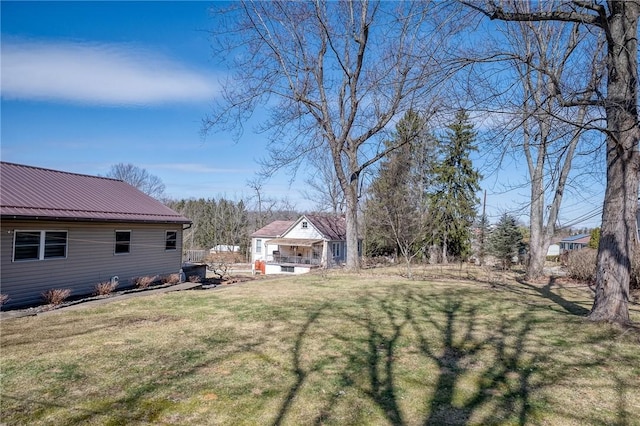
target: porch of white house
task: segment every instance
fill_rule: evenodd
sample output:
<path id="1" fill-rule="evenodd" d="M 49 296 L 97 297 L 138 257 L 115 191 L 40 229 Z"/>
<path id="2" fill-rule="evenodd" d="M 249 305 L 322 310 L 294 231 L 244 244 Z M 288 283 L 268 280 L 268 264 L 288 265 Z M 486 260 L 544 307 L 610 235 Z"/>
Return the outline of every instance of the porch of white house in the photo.
<path id="1" fill-rule="evenodd" d="M 314 268 L 320 267 L 323 262 L 324 240 L 280 238 L 265 241 L 265 250 L 267 254 L 265 259 L 266 265 L 266 273 L 305 273 Z"/>

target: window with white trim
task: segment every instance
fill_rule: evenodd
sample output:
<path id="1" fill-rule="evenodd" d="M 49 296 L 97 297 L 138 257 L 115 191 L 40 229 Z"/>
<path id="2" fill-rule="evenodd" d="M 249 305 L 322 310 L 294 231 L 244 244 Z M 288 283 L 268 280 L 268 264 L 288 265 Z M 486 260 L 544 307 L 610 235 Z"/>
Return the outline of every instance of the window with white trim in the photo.
<path id="1" fill-rule="evenodd" d="M 256 239 L 256 253 L 261 253 L 262 251 L 262 240 L 260 239 Z"/>
<path id="2" fill-rule="evenodd" d="M 115 230 L 115 243 L 114 254 L 126 254 L 130 253 L 131 237 L 131 231 L 127 230 Z"/>
<path id="3" fill-rule="evenodd" d="M 176 250 L 177 248 L 177 231 L 166 231 L 165 242 L 165 250 Z"/>
<path id="4" fill-rule="evenodd" d="M 59 259 L 64 259 L 67 255 L 67 231 L 54 230 L 48 231 L 44 230 L 40 231 L 22 230 L 16 230 L 14 233 L 14 245 L 13 260 L 17 261 Z"/>
<path id="5" fill-rule="evenodd" d="M 303 229 L 307 229 L 308 227 L 308 222 L 304 221 L 302 223 L 302 227 Z"/>
<path id="6" fill-rule="evenodd" d="M 340 258 L 340 249 L 341 243 L 337 242 L 333 242 L 332 245 L 332 254 L 334 258 Z"/>

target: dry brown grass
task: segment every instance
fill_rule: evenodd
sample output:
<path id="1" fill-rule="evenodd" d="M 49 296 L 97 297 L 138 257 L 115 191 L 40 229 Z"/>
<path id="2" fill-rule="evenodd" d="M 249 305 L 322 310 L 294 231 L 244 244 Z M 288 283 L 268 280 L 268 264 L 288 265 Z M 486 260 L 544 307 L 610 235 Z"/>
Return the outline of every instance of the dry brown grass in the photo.
<path id="1" fill-rule="evenodd" d="M 71 289 L 51 289 L 42 293 L 42 296 L 46 304 L 53 305 L 60 305 L 69 297 L 71 293 Z"/>
<path id="2" fill-rule="evenodd" d="M 637 330 L 587 322 L 582 315 L 590 307 L 591 295 L 587 287 L 554 281 L 529 285 L 501 275 L 485 281 L 486 271 L 442 268 L 443 278 L 407 280 L 391 269 L 365 271 L 361 274 L 326 273 L 255 281 L 206 291 L 175 292 L 115 302 L 102 307 L 13 320 L 2 320 L 2 382 L 0 408 L 6 424 L 300 424 L 355 425 L 369 424 L 538 425 L 634 424 L 640 416 L 640 342 Z M 634 305 L 630 316 L 640 322 L 640 309 Z M 455 278 L 460 274 L 478 276 L 472 280 Z M 438 275 L 437 268 L 423 273 Z"/>
<path id="3" fill-rule="evenodd" d="M 159 276 L 141 276 L 143 277 L 139 277 L 132 279 L 133 283 L 136 287 L 141 289 L 145 289 L 152 285 L 154 283 L 159 280 Z"/>
<path id="4" fill-rule="evenodd" d="M 104 295 L 108 295 L 112 293 L 113 293 L 117 287 L 119 283 L 115 282 L 114 282 L 107 281 L 96 284 L 95 289 L 95 294 L 100 296 Z"/>
<path id="5" fill-rule="evenodd" d="M 172 284 L 170 285 L 178 284 L 180 281 L 180 275 L 176 273 L 172 274 L 170 274 L 162 277 L 161 282 L 164 284 Z"/>

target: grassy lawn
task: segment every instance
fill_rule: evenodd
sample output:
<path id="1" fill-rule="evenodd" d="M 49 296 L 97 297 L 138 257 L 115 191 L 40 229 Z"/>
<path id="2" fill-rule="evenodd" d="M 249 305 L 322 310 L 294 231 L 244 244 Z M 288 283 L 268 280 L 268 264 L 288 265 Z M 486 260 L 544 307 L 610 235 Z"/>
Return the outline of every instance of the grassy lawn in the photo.
<path id="1" fill-rule="evenodd" d="M 1 321 L 1 378 L 0 423 L 10 425 L 152 424 L 343 425 L 381 424 L 402 425 L 640 425 L 640 337 L 637 330 L 587 322 L 583 317 L 592 303 L 587 287 L 564 284 L 527 284 L 505 277 L 491 276 L 493 283 L 452 277 L 442 280 L 436 270 L 428 277 L 411 281 L 385 270 L 357 275 L 342 274 L 312 275 L 256 281 L 214 290 L 177 292 L 136 298 L 92 308 Z M 632 306 L 632 320 L 640 323 L 640 307 Z"/>

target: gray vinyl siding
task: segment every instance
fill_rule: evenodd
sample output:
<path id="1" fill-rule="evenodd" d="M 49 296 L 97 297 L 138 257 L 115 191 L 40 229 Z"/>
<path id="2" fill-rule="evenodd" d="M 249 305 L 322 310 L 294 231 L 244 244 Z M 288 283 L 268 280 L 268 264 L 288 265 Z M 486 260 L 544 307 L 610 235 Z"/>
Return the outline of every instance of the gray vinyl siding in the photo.
<path id="1" fill-rule="evenodd" d="M 165 275 L 178 272 L 181 266 L 182 238 L 182 224 L 107 223 L 43 221 L 25 221 L 3 220 L 1 225 L 0 248 L 1 269 L 0 274 L 0 293 L 8 295 L 10 299 L 3 308 L 7 308 L 42 303 L 42 293 L 47 290 L 57 288 L 72 289 L 72 296 L 88 295 L 93 293 L 97 283 L 107 281 L 115 276 L 119 277 L 120 289 L 130 287 L 132 278 L 151 275 Z M 63 259 L 13 261 L 14 230 L 67 230 L 67 256 Z M 131 230 L 130 254 L 115 254 L 115 230 Z M 177 231 L 177 248 L 173 250 L 165 250 L 166 231 Z"/>

